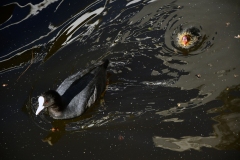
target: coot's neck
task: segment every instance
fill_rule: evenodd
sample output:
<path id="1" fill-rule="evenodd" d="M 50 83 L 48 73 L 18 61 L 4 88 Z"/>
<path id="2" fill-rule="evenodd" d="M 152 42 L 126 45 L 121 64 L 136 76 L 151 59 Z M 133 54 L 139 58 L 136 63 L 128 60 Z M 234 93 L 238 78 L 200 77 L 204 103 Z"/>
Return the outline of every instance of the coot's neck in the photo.
<path id="1" fill-rule="evenodd" d="M 62 103 L 60 103 L 56 105 L 56 104 L 53 105 L 48 107 L 48 110 L 51 116 L 52 115 L 53 117 L 60 116 L 61 115 L 65 108 L 64 108 Z"/>
<path id="2" fill-rule="evenodd" d="M 55 103 L 48 107 L 48 112 L 49 110 L 50 115 L 55 116 L 60 116 L 66 107 L 65 106 L 63 102 L 59 100 L 60 101 L 55 102 Z"/>

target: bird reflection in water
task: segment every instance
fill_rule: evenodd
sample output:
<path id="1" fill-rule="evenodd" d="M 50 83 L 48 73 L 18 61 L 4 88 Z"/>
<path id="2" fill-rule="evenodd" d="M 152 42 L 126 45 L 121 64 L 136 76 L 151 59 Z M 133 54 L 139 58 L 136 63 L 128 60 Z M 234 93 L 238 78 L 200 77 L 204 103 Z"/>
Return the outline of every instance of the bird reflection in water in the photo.
<path id="1" fill-rule="evenodd" d="M 66 126 L 64 122 L 60 120 L 55 120 L 52 122 L 52 126 L 53 126 L 50 130 L 48 135 L 43 139 L 42 140 L 43 142 L 47 142 L 48 144 L 52 146 L 53 145 L 60 140 L 60 139 L 65 133 L 65 126 Z"/>

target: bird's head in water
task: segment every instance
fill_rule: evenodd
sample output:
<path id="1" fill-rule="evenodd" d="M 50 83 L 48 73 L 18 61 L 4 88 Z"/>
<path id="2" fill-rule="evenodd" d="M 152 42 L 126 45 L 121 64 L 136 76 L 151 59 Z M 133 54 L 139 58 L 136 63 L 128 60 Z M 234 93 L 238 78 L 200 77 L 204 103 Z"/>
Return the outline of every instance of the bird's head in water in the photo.
<path id="1" fill-rule="evenodd" d="M 198 41 L 198 37 L 194 35 L 189 31 L 183 31 L 179 33 L 178 32 L 177 41 L 178 46 L 180 46 L 182 48 L 187 49 L 194 46 L 194 44 Z"/>

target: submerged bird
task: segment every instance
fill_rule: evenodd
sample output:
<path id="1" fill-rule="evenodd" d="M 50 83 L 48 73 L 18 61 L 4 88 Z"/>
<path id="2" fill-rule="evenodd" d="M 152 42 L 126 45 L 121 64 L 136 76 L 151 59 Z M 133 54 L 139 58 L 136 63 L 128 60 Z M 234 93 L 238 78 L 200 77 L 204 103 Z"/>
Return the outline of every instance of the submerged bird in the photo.
<path id="1" fill-rule="evenodd" d="M 37 115 L 45 108 L 47 108 L 50 115 L 52 117 L 55 119 L 68 119 L 73 118 L 79 116 L 99 98 L 104 91 L 106 87 L 106 83 L 107 79 L 106 73 L 107 67 L 109 63 L 109 60 L 105 60 L 93 66 L 75 74 L 71 76 L 64 80 L 60 86 L 56 90 L 50 90 L 42 94 L 38 99 L 39 105 L 37 109 L 36 114 Z"/>
<path id="2" fill-rule="evenodd" d="M 198 42 L 200 35 L 201 37 L 200 30 L 194 27 L 192 27 L 190 28 L 185 29 L 178 33 L 177 38 L 177 42 L 178 46 L 180 46 L 182 48 L 187 49 L 193 47 Z"/>

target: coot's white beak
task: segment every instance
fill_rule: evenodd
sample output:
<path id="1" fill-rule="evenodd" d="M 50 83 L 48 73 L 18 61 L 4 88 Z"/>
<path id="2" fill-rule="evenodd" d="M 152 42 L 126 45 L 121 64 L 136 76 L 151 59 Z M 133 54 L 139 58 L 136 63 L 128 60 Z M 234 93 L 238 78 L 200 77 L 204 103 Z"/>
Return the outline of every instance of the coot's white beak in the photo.
<path id="1" fill-rule="evenodd" d="M 44 104 L 44 99 L 41 95 L 38 99 L 38 101 L 39 105 L 37 109 L 36 114 L 37 115 L 44 109 L 43 102 Z"/>

